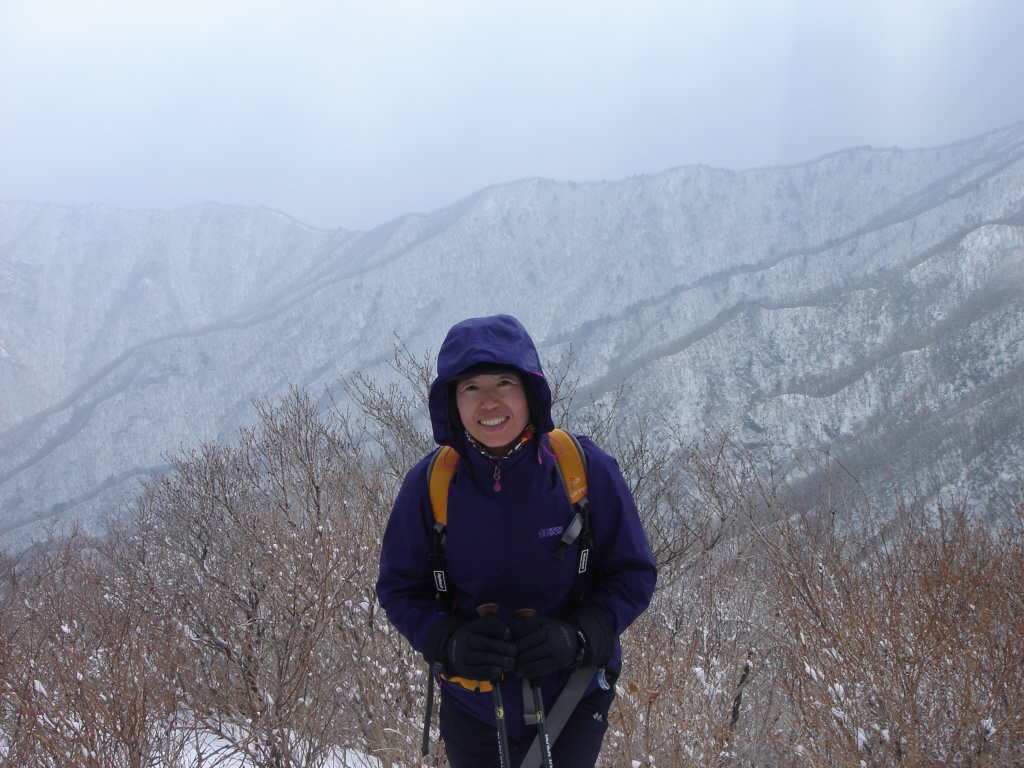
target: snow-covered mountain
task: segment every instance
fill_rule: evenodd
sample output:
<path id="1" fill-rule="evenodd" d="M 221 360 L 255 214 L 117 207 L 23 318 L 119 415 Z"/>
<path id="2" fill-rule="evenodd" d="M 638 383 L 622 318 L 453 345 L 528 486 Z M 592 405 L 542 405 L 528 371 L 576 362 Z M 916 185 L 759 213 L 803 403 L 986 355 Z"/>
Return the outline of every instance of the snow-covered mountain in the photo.
<path id="1" fill-rule="evenodd" d="M 250 399 L 281 392 L 291 383 L 319 392 L 353 370 L 379 374 L 397 333 L 411 350 L 437 349 L 449 325 L 465 317 L 506 311 L 520 317 L 550 359 L 572 341 L 584 389 L 600 395 L 630 383 L 629 407 L 669 418 L 695 435 L 708 420 L 733 426 L 754 446 L 766 431 L 795 447 L 825 441 L 857 476 L 877 488 L 933 482 L 960 483 L 982 500 L 1019 482 L 1024 440 L 1024 123 L 950 146 L 912 151 L 856 148 L 795 166 L 735 172 L 694 166 L 615 182 L 576 184 L 534 179 L 490 187 L 433 214 L 407 215 L 369 232 L 317 231 L 274 211 L 208 205 L 169 212 L 136 212 L 15 202 L 0 203 L 0 529 L 9 543 L 62 510 L 91 520 L 136 488 L 135 479 L 165 464 L 160 454 L 233 432 L 254 419 Z"/>

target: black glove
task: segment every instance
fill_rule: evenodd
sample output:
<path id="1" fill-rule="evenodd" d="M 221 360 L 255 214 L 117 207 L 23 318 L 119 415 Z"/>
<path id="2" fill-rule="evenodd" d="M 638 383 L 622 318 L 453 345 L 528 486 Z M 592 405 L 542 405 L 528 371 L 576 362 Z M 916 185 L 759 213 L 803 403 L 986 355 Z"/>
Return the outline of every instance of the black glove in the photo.
<path id="1" fill-rule="evenodd" d="M 496 616 L 488 615 L 470 620 L 452 614 L 444 617 L 432 627 L 427 637 L 425 655 L 429 663 L 443 661 L 449 673 L 469 679 L 491 681 L 499 679 L 504 672 L 512 671 L 515 663 L 516 647 L 511 641 L 510 628 Z"/>
<path id="2" fill-rule="evenodd" d="M 538 615 L 534 615 L 516 620 L 512 626 L 512 637 L 518 650 L 515 668 L 516 674 L 529 679 L 535 679 L 562 668 L 576 666 L 580 660 L 578 656 L 581 649 L 576 626 L 565 620 L 550 618 Z"/>
<path id="3" fill-rule="evenodd" d="M 615 635 L 613 627 L 606 614 L 598 608 L 583 606 L 570 617 L 570 621 L 582 634 L 585 639 L 583 656 L 580 666 L 587 666 L 602 667 L 610 661 L 615 652 Z"/>

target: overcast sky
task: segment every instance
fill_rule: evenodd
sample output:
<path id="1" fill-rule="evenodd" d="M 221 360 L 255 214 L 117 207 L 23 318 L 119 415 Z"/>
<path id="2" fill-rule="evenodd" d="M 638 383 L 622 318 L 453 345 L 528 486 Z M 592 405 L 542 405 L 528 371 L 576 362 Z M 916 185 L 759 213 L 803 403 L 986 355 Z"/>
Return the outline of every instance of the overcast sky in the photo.
<path id="1" fill-rule="evenodd" d="M 431 0 L 400 2 L 280 0 L 0 0 L 0 199 L 167 209 L 208 201 L 278 209 L 314 226 L 368 229 L 407 212 L 432 211 L 485 186 L 531 176 L 580 181 L 621 178 L 695 163 L 736 169 L 799 162 L 854 145 L 918 147 L 947 143 L 1024 120 L 1024 1 L 817 2 L 599 2 Z"/>

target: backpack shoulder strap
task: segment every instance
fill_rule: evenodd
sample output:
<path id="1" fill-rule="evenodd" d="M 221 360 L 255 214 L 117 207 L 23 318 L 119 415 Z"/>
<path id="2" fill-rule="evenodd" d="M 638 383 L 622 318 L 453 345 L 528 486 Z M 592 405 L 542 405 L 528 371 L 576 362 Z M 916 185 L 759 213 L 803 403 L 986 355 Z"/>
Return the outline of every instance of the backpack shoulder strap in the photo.
<path id="1" fill-rule="evenodd" d="M 578 600 L 587 575 L 589 551 L 592 545 L 592 531 L 590 526 L 586 455 L 576 437 L 567 431 L 555 428 L 548 435 L 551 453 L 555 458 L 560 477 L 570 505 L 576 514 L 566 529 L 553 555 L 560 560 L 564 560 L 569 549 L 578 538 L 581 542 L 575 582 L 572 593 L 573 601 Z M 434 453 L 427 470 L 428 492 L 434 518 L 433 545 L 430 558 L 439 600 L 450 608 L 451 597 L 447 587 L 446 545 L 447 504 L 450 484 L 458 467 L 459 456 L 452 446 L 443 446 Z"/>
<path id="2" fill-rule="evenodd" d="M 582 503 L 587 496 L 588 491 L 586 458 L 581 446 L 575 436 L 564 430 L 556 428 L 549 433 L 550 446 L 557 463 L 563 484 L 571 505 Z"/>
<path id="3" fill-rule="evenodd" d="M 551 450 L 555 457 L 565 490 L 575 515 L 564 532 L 553 554 L 556 559 L 564 560 L 573 543 L 579 540 L 577 563 L 573 584 L 566 604 L 573 607 L 580 602 L 589 577 L 589 558 L 594 542 L 591 524 L 587 477 L 587 460 L 584 452 L 576 437 L 561 429 L 555 429 L 550 434 Z"/>
<path id="4" fill-rule="evenodd" d="M 588 493 L 586 457 L 576 437 L 561 429 L 556 428 L 549 433 L 552 453 L 555 457 L 563 485 L 571 505 L 584 503 Z M 457 469 L 459 459 L 456 451 L 451 446 L 444 446 L 436 450 L 428 466 L 428 478 L 429 496 L 435 522 L 443 526 L 447 525 L 447 503 L 450 484 Z"/>
<path id="5" fill-rule="evenodd" d="M 433 575 L 438 601 L 448 610 L 452 610 L 452 596 L 448 588 L 446 546 L 447 504 L 450 484 L 458 465 L 459 458 L 457 452 L 449 446 L 443 446 L 434 453 L 427 470 L 428 492 L 434 520 L 431 551 L 427 556 Z"/>
<path id="6" fill-rule="evenodd" d="M 457 452 L 450 446 L 441 446 L 434 454 L 428 466 L 428 480 L 429 496 L 435 522 L 443 526 L 447 525 L 447 506 L 449 487 L 458 465 L 459 458 Z"/>
<path id="7" fill-rule="evenodd" d="M 447 585 L 446 539 L 447 507 L 450 484 L 457 470 L 459 459 L 457 452 L 450 446 L 442 446 L 433 455 L 427 468 L 428 494 L 434 519 L 432 547 L 428 557 L 437 591 L 436 599 L 449 613 L 453 607 L 453 599 Z M 442 673 L 442 663 L 436 661 L 429 674 L 427 701 L 423 727 L 421 751 L 424 758 L 429 754 L 430 727 L 433 705 L 434 676 Z M 478 692 L 492 690 L 491 683 L 486 681 L 474 681 L 461 678 L 444 676 L 448 681 Z"/>

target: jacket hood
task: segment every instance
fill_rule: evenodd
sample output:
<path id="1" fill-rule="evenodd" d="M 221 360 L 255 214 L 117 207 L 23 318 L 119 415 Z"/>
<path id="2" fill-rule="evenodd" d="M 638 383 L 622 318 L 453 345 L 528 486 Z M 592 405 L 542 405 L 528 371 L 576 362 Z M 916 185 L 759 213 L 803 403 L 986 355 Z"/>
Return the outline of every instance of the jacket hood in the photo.
<path id="1" fill-rule="evenodd" d="M 457 432 L 449 411 L 449 385 L 460 374 L 475 365 L 486 364 L 514 367 L 523 373 L 533 421 L 539 435 L 549 432 L 554 428 L 551 416 L 551 392 L 543 372 L 535 345 L 525 328 L 517 319 L 508 314 L 464 320 L 450 329 L 438 353 L 438 376 L 430 386 L 428 400 L 434 439 L 439 444 L 459 448 L 462 440 L 461 430 Z"/>

